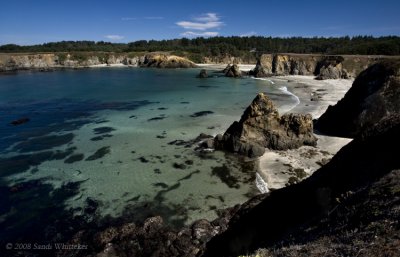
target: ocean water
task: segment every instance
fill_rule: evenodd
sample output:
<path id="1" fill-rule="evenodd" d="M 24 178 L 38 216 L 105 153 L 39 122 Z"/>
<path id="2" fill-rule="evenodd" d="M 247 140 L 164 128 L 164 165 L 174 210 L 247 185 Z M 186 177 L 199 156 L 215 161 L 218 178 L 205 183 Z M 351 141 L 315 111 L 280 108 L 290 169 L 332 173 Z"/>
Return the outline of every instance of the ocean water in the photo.
<path id="1" fill-rule="evenodd" d="M 198 69 L 167 70 L 163 69 L 117 68 L 96 68 L 98 69 L 68 70 L 42 73 L 38 72 L 25 72 L 0 77 L 0 225 L 4 228 L 0 232 L 0 239 L 32 238 L 46 240 L 74 233 L 83 227 L 125 221 L 142 221 L 148 216 L 161 215 L 167 225 L 179 227 L 200 218 L 213 219 L 217 216 L 218 210 L 242 203 L 260 192 L 256 186 L 256 165 L 237 156 L 217 151 L 205 153 L 199 152 L 188 142 L 202 133 L 213 135 L 224 132 L 233 121 L 239 120 L 242 113 L 258 92 L 266 92 L 275 102 L 281 112 L 288 111 L 298 103 L 298 99 L 285 90 L 283 82 L 247 78 L 235 79 L 215 76 L 207 79 L 197 79 Z M 29 122 L 12 126 L 11 121 L 27 117 Z"/>

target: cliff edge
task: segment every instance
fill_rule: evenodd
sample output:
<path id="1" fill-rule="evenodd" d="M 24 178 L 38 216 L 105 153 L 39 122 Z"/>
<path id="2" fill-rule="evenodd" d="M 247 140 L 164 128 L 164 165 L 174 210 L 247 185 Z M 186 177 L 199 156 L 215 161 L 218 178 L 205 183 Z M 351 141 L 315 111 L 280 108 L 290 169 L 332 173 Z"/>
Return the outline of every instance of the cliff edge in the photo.
<path id="1" fill-rule="evenodd" d="M 39 70 L 41 71 L 64 68 L 81 68 L 93 66 L 110 66 L 115 65 L 139 67 L 173 68 L 192 68 L 197 66 L 194 63 L 187 59 L 182 57 L 159 53 L 154 53 L 142 55 L 133 54 L 105 53 L 75 52 L 77 53 L 55 53 L 33 54 L 0 54 L 0 72 L 6 72 L 22 70 Z"/>
<path id="2" fill-rule="evenodd" d="M 343 98 L 335 106 L 329 106 L 327 110 L 318 120 L 315 125 L 316 129 L 321 132 L 338 136 L 347 137 L 354 137 L 365 129 L 372 126 L 377 123 L 382 119 L 393 114 L 400 114 L 400 60 L 387 60 L 373 65 L 361 73 L 354 82 L 353 85 Z"/>
<path id="3" fill-rule="evenodd" d="M 318 79 L 334 79 L 356 77 L 359 73 L 370 65 L 384 58 L 379 56 L 333 56 L 325 55 L 303 54 L 262 54 L 258 59 L 256 66 L 249 74 L 258 77 L 264 77 L 288 75 L 314 75 Z"/>

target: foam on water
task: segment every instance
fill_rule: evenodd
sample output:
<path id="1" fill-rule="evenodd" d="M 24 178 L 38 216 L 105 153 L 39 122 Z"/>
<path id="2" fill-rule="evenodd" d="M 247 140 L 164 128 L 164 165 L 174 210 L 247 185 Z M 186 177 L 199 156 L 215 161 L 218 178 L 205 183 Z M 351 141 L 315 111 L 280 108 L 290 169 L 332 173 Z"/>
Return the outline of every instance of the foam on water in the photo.
<path id="1" fill-rule="evenodd" d="M 275 84 L 275 82 L 269 79 L 265 78 L 256 78 L 254 77 L 253 79 L 265 81 L 267 81 L 273 85 Z"/>
<path id="2" fill-rule="evenodd" d="M 267 193 L 269 192 L 268 185 L 259 174 L 257 171 L 256 175 L 256 179 L 255 182 L 258 189 L 261 193 Z"/>

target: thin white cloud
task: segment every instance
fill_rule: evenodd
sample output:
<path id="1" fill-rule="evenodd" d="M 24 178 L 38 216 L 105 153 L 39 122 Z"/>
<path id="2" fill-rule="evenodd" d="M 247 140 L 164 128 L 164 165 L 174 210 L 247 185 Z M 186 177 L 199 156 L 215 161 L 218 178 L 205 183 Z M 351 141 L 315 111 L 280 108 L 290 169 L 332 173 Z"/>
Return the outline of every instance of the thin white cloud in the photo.
<path id="1" fill-rule="evenodd" d="M 192 37 L 197 37 L 195 36 L 204 37 L 211 37 L 218 36 L 219 33 L 217 32 L 205 31 L 207 32 L 197 32 L 187 31 L 183 33 L 181 33 L 181 36 Z"/>
<path id="2" fill-rule="evenodd" d="M 257 32 L 253 31 L 249 31 L 251 32 L 247 32 L 240 35 L 240 37 L 249 37 L 257 35 Z"/>
<path id="3" fill-rule="evenodd" d="M 136 20 L 139 18 L 133 17 L 122 17 L 121 20 L 124 21 Z"/>
<path id="4" fill-rule="evenodd" d="M 124 36 L 118 35 L 105 35 L 104 37 L 110 40 L 114 41 L 118 41 L 124 39 Z"/>
<path id="5" fill-rule="evenodd" d="M 216 13 L 207 13 L 197 17 L 193 18 L 193 21 L 182 21 L 176 22 L 177 25 L 185 29 L 194 30 L 200 30 L 202 31 L 210 29 L 216 29 L 222 27 L 224 24 L 220 19 Z"/>
<path id="6" fill-rule="evenodd" d="M 208 13 L 204 14 L 198 17 L 194 17 L 193 20 L 200 22 L 218 22 L 220 19 L 217 15 L 216 13 Z"/>
<path id="7" fill-rule="evenodd" d="M 147 16 L 149 17 L 144 17 L 144 19 L 151 20 L 160 20 L 164 19 L 164 17 L 158 16 Z"/>

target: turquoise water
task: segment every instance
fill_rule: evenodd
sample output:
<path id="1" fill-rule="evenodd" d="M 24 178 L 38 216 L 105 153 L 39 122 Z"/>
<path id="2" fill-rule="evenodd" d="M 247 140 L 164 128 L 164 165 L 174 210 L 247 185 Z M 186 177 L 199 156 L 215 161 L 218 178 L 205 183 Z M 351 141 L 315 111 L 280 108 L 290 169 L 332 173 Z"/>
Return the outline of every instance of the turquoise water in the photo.
<path id="1" fill-rule="evenodd" d="M 129 68 L 97 68 L 99 69 L 70 70 L 42 73 L 22 73 L 0 77 L 0 191 L 1 195 L 0 222 L 5 229 L 0 233 L 1 238 L 26 236 L 37 237 L 41 230 L 62 234 L 67 226 L 71 234 L 84 224 L 110 223 L 115 220 L 140 221 L 149 216 L 162 215 L 167 225 L 179 227 L 201 218 L 214 219 L 219 209 L 226 208 L 245 201 L 258 193 L 255 183 L 255 174 L 257 167 L 254 162 L 245 161 L 234 155 L 218 152 L 200 153 L 191 145 L 185 142 L 194 139 L 201 133 L 212 135 L 223 133 L 232 122 L 237 120 L 258 92 L 267 92 L 283 112 L 293 107 L 297 100 L 281 88 L 285 85 L 250 78 L 236 79 L 221 77 L 197 79 L 198 69 L 170 70 Z M 15 126 L 11 121 L 28 117 L 28 122 Z M 53 234 L 40 233 L 44 237 L 53 237 Z"/>

